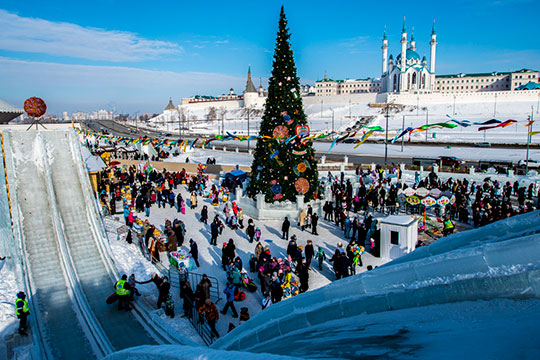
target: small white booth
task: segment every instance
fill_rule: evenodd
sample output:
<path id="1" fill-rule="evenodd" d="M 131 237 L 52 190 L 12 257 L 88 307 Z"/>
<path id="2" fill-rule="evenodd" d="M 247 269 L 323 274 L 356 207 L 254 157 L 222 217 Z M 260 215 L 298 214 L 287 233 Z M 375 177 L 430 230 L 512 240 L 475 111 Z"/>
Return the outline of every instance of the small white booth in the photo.
<path id="1" fill-rule="evenodd" d="M 402 256 L 414 250 L 417 241 L 418 235 L 417 219 L 411 216 L 403 216 L 393 215 L 385 218 L 378 219 L 380 227 L 380 258 L 385 259 L 392 260 Z"/>

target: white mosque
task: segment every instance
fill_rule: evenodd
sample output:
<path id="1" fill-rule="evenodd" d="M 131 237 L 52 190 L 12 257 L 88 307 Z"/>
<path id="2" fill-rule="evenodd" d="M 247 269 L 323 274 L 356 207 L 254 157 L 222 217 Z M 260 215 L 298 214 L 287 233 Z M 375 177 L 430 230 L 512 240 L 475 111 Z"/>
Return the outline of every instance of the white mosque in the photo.
<path id="1" fill-rule="evenodd" d="M 435 24 L 433 24 L 430 46 L 430 57 L 429 68 L 425 56 L 421 58 L 416 50 L 416 42 L 414 36 L 414 28 L 411 34 L 410 42 L 408 41 L 406 28 L 404 20 L 401 36 L 401 53 L 396 57 L 395 63 L 392 55 L 388 56 L 388 41 L 385 30 L 383 38 L 382 53 L 382 63 L 381 92 L 388 93 L 430 93 L 436 90 L 435 75 L 436 39 Z"/>

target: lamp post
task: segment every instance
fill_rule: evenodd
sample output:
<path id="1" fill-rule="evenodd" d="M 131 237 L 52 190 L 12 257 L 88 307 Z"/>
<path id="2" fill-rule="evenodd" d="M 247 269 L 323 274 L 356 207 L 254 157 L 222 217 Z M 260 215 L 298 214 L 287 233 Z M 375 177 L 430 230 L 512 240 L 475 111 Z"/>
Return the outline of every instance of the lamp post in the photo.
<path id="1" fill-rule="evenodd" d="M 497 93 L 494 94 L 495 99 L 494 104 L 494 115 L 492 116 L 496 117 L 496 113 L 497 99 Z"/>
<path id="2" fill-rule="evenodd" d="M 403 152 L 404 144 L 404 136 L 402 136 L 401 143 L 401 152 Z M 404 125 L 405 123 L 405 115 L 403 115 L 402 126 L 402 131 L 406 130 L 405 129 Z"/>
<path id="3" fill-rule="evenodd" d="M 386 126 L 385 145 L 385 155 L 384 160 L 385 166 L 387 163 L 387 154 L 388 136 L 388 130 L 389 112 L 389 105 L 387 102 L 386 107 Z"/>
<path id="4" fill-rule="evenodd" d="M 529 145 L 531 140 L 531 136 L 533 136 L 529 133 L 532 131 L 532 125 L 534 109 L 532 105 L 531 108 L 531 114 L 529 118 L 530 124 L 528 127 L 527 138 L 526 160 L 526 165 L 525 174 L 526 176 L 528 172 L 529 160 Z"/>
<path id="5" fill-rule="evenodd" d="M 349 100 L 349 121 L 351 121 L 351 100 Z"/>
<path id="6" fill-rule="evenodd" d="M 454 93 L 453 97 L 454 99 L 453 106 L 453 115 L 456 115 L 456 95 Z"/>
<path id="7" fill-rule="evenodd" d="M 332 132 L 334 132 L 334 110 L 332 108 L 328 108 L 332 111 Z"/>
<path id="8" fill-rule="evenodd" d="M 321 119 L 323 116 L 323 101 L 321 98 Z"/>
<path id="9" fill-rule="evenodd" d="M 250 134 L 250 117 L 251 107 L 248 107 L 247 112 L 247 135 L 248 137 L 247 144 L 248 154 L 250 150 L 250 142 L 249 138 Z"/>
<path id="10" fill-rule="evenodd" d="M 176 109 L 176 110 L 178 113 L 178 137 L 181 137 L 182 135 L 182 118 L 183 112 L 181 115 L 180 110 Z"/>
<path id="11" fill-rule="evenodd" d="M 428 128 L 427 128 L 429 120 L 429 112 L 427 106 L 426 108 L 426 133 L 425 140 L 427 144 L 428 140 Z"/>

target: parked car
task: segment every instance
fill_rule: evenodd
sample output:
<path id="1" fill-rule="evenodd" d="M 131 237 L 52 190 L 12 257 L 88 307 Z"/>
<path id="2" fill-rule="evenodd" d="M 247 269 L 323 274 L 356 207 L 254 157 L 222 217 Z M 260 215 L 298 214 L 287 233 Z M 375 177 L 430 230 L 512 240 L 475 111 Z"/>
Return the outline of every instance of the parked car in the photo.
<path id="1" fill-rule="evenodd" d="M 452 156 L 440 156 L 439 161 L 441 166 L 446 166 L 457 167 L 461 166 L 464 162 L 464 161 L 456 157 Z"/>
<path id="2" fill-rule="evenodd" d="M 540 169 L 540 162 L 536 160 L 529 159 L 528 166 L 529 169 Z M 520 168 L 526 168 L 527 164 L 526 160 L 520 160 L 517 165 L 519 169 Z"/>
<path id="3" fill-rule="evenodd" d="M 491 147 L 491 143 L 487 142 L 481 142 L 479 143 L 475 143 L 474 146 L 477 147 Z"/>

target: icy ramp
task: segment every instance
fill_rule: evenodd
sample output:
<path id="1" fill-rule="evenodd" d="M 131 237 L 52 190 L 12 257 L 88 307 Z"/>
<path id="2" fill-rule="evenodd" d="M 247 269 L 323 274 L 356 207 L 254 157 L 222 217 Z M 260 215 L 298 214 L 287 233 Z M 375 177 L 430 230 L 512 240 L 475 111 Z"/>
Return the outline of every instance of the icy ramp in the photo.
<path id="1" fill-rule="evenodd" d="M 538 325 L 540 318 L 540 211 L 505 220 L 485 227 L 486 236 L 481 242 L 476 232 L 466 232 L 453 243 L 450 238 L 438 255 L 423 256 L 406 262 L 391 264 L 372 271 L 338 281 L 319 289 L 273 305 L 213 344 L 211 348 L 273 353 L 310 358 L 346 358 L 350 359 L 367 357 L 413 358 L 434 356 L 433 349 L 445 349 L 448 358 L 463 355 L 463 348 L 448 343 L 449 338 L 459 339 L 469 337 L 470 343 L 478 348 L 485 347 L 489 353 L 504 358 L 511 358 L 508 351 L 521 348 L 520 357 L 527 358 L 527 354 L 537 354 L 540 347 Z M 504 336 L 513 332 L 528 335 L 524 336 Z M 495 232 L 489 237 L 490 227 Z M 497 235 L 506 235 L 502 240 Z"/>
<path id="2" fill-rule="evenodd" d="M 80 146 L 72 130 L 64 131 L 54 131 L 4 132 L 4 141 L 8 179 L 13 212 L 14 234 L 24 252 L 23 263 L 31 292 L 32 312 L 37 323 L 44 350 L 48 358 L 81 358 L 102 357 L 116 350 L 138 345 L 164 343 L 161 338 L 150 332 L 137 321 L 133 314 L 119 313 L 114 306 L 106 306 L 104 299 L 113 292 L 113 285 L 117 278 L 106 249 L 103 230 L 100 226 L 98 214 L 80 152 Z"/>

